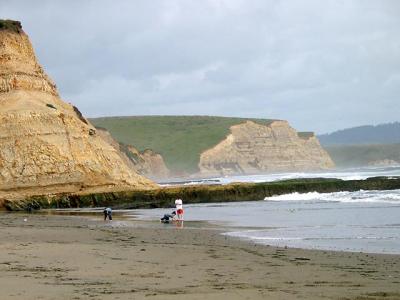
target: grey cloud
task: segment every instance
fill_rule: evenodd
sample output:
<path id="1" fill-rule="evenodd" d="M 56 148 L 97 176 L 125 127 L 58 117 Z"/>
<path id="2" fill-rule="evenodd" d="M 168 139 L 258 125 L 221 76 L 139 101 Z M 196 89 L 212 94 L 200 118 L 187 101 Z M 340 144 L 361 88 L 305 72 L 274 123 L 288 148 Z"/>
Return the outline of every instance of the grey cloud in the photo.
<path id="1" fill-rule="evenodd" d="M 160 114 L 207 114 L 288 119 L 297 129 L 325 132 L 344 127 L 398 120 L 400 71 L 400 6 L 398 1 L 339 0 L 267 1 L 214 0 L 202 1 L 189 0 L 117 1 L 17 1 L 0 2 L 1 17 L 21 20 L 34 45 L 40 61 L 59 86 L 62 97 L 76 104 L 88 116 Z"/>

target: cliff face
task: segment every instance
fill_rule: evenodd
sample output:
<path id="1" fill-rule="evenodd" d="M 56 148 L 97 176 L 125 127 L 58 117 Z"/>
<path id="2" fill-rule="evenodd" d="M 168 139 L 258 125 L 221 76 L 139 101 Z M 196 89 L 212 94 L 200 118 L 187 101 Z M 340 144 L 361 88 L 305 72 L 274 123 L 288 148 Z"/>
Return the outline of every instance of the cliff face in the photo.
<path id="1" fill-rule="evenodd" d="M 157 153 L 150 149 L 144 151 L 140 151 L 131 145 L 123 145 L 118 143 L 105 128 L 96 128 L 98 133 L 102 138 L 116 149 L 120 153 L 121 157 L 125 162 L 129 166 L 137 172 L 137 173 L 152 179 L 164 179 L 169 176 L 170 172 L 166 166 L 164 161 L 161 155 Z"/>
<path id="2" fill-rule="evenodd" d="M 40 65 L 38 64 L 32 47 L 28 37 L 22 30 L 22 27 L 19 32 L 10 30 L 6 28 L 0 28 L 0 92 L 3 93 L 18 91 L 35 92 L 42 92 L 48 95 L 58 96 L 55 84 L 51 80 L 44 72 Z"/>
<path id="3" fill-rule="evenodd" d="M 0 25 L 0 184 L 0 197 L 21 197 L 25 195 L 40 194 L 58 192 L 75 192 L 103 188 L 150 188 L 155 186 L 151 181 L 134 173 L 126 164 L 115 149 L 98 136 L 94 127 L 82 116 L 77 108 L 64 102 L 60 99 L 55 85 L 37 62 L 34 52 L 28 37 L 19 25 L 15 31 Z"/>
<path id="4" fill-rule="evenodd" d="M 320 145 L 317 138 L 312 134 L 307 134 L 303 135 L 299 134 L 285 121 L 274 121 L 268 125 L 261 125 L 250 121 L 241 124 L 235 125 L 230 128 L 231 132 L 226 138 L 217 145 L 201 154 L 199 165 L 200 173 L 204 175 L 253 174 L 271 172 L 300 171 L 322 170 L 333 168 L 335 165 L 327 153 Z"/>
<path id="5" fill-rule="evenodd" d="M 139 174 L 142 174 L 147 177 L 154 179 L 166 179 L 170 175 L 170 171 L 166 166 L 162 156 L 158 153 L 157 153 L 150 149 L 147 149 L 143 151 L 138 151 L 134 146 L 128 146 L 127 149 L 129 151 L 128 156 L 132 159 Z"/>
<path id="6" fill-rule="evenodd" d="M 132 161 L 126 154 L 123 150 L 121 146 L 111 135 L 106 129 L 96 127 L 96 131 L 99 136 L 116 150 L 120 157 L 128 167 L 136 172 L 137 172 L 136 168 Z"/>

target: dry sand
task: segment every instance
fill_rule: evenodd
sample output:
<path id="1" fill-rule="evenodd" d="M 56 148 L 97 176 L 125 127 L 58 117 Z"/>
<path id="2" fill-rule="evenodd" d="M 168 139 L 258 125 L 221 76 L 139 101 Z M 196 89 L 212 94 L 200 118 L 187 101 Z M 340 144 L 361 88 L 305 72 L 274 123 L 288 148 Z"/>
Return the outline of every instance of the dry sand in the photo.
<path id="1" fill-rule="evenodd" d="M 128 225 L 117 221 L 103 222 L 100 214 L 96 220 L 80 217 L 9 213 L 0 213 L 0 299 L 179 299 L 356 299 L 360 300 L 385 299 L 400 299 L 400 256 L 291 249 L 285 249 L 258 245 L 222 236 L 218 230 L 196 228 L 195 223 L 180 229 L 155 222 L 135 221 Z"/>

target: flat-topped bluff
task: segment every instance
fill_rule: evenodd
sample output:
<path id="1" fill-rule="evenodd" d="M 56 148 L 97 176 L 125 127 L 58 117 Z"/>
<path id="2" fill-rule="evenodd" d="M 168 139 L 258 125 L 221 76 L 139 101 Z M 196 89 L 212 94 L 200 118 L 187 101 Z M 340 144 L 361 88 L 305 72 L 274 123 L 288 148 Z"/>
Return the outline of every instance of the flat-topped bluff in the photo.
<path id="1" fill-rule="evenodd" d="M 121 143 L 133 145 L 142 152 L 146 149 L 151 149 L 162 155 L 166 165 L 171 172 L 173 176 L 183 177 L 194 173 L 198 173 L 198 165 L 201 153 L 217 144 L 229 134 L 229 128 L 234 125 L 250 120 L 262 124 L 268 124 L 273 120 L 265 119 L 253 119 L 234 117 L 204 116 L 129 116 L 127 117 L 106 117 L 93 119 L 89 120 L 96 126 L 106 128 L 117 141 Z"/>
<path id="2" fill-rule="evenodd" d="M 277 120 L 267 124 L 258 124 L 252 121 L 248 121 L 237 125 L 231 126 L 229 135 L 223 140 L 215 146 L 205 151 L 201 154 L 199 164 L 200 174 L 209 176 L 220 175 L 245 174 L 253 174 L 269 172 L 304 171 L 322 170 L 333 168 L 334 164 L 327 152 L 321 147 L 318 140 L 313 133 L 299 133 L 291 127 L 287 121 Z"/>
<path id="3" fill-rule="evenodd" d="M 20 198 L 29 195 L 65 192 L 84 192 L 114 189 L 142 189 L 156 187 L 151 181 L 135 173 L 121 158 L 117 150 L 98 136 L 94 127 L 82 115 L 76 107 L 66 103 L 59 98 L 56 86 L 46 74 L 38 63 L 28 37 L 24 32 L 19 22 L 13 21 L 0 21 L 0 169 L 0 199 Z"/>
<path id="4" fill-rule="evenodd" d="M 279 171 L 304 171 L 326 169 L 334 166 L 329 156 L 321 147 L 317 139 L 312 132 L 297 132 L 285 121 L 274 119 L 264 119 L 229 117 L 207 116 L 131 116 L 129 117 L 110 117 L 91 119 L 94 124 L 105 128 L 121 143 L 134 145 L 140 150 L 150 148 L 161 154 L 165 161 L 166 165 L 173 175 L 180 176 L 191 174 L 198 176 L 208 176 L 224 174 L 265 173 Z M 254 126 L 241 126 L 242 135 L 240 139 L 250 147 L 247 158 L 243 157 L 244 151 L 233 154 L 217 154 L 214 161 L 209 162 L 215 166 L 207 166 L 208 162 L 205 153 L 223 141 L 231 134 L 232 126 L 245 125 L 247 121 L 251 121 Z M 266 152 L 270 151 L 274 149 L 275 153 L 282 152 L 281 154 L 268 157 Z M 290 153 L 289 149 L 300 152 L 299 156 Z M 258 143 L 252 143 L 253 135 Z M 264 133 L 257 134 L 257 129 Z M 263 149 L 262 142 L 264 138 L 265 144 Z M 218 158 L 219 155 L 228 159 Z M 275 138 L 271 138 L 272 131 Z M 267 163 L 266 159 L 273 160 Z M 200 163 L 202 155 L 204 159 Z M 282 146 L 286 143 L 288 147 Z M 248 134 L 243 133 L 249 130 Z M 250 166 L 255 164 L 255 168 Z M 227 148 L 228 152 L 232 151 Z"/>

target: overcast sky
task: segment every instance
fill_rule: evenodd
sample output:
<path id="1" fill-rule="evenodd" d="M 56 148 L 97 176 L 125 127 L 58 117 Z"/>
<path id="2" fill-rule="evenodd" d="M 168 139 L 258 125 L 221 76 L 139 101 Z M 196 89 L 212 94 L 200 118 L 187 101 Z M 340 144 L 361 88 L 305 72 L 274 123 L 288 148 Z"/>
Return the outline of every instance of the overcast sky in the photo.
<path id="1" fill-rule="evenodd" d="M 30 37 L 40 62 L 56 83 L 63 99 L 76 105 L 88 117 L 123 115 L 214 115 L 287 119 L 295 128 L 323 133 L 346 127 L 400 120 L 400 1 L 336 0 L 273 1 L 263 0 L 156 0 L 36 1 L 0 0 L 0 17 L 20 20 L 25 31 Z"/>

